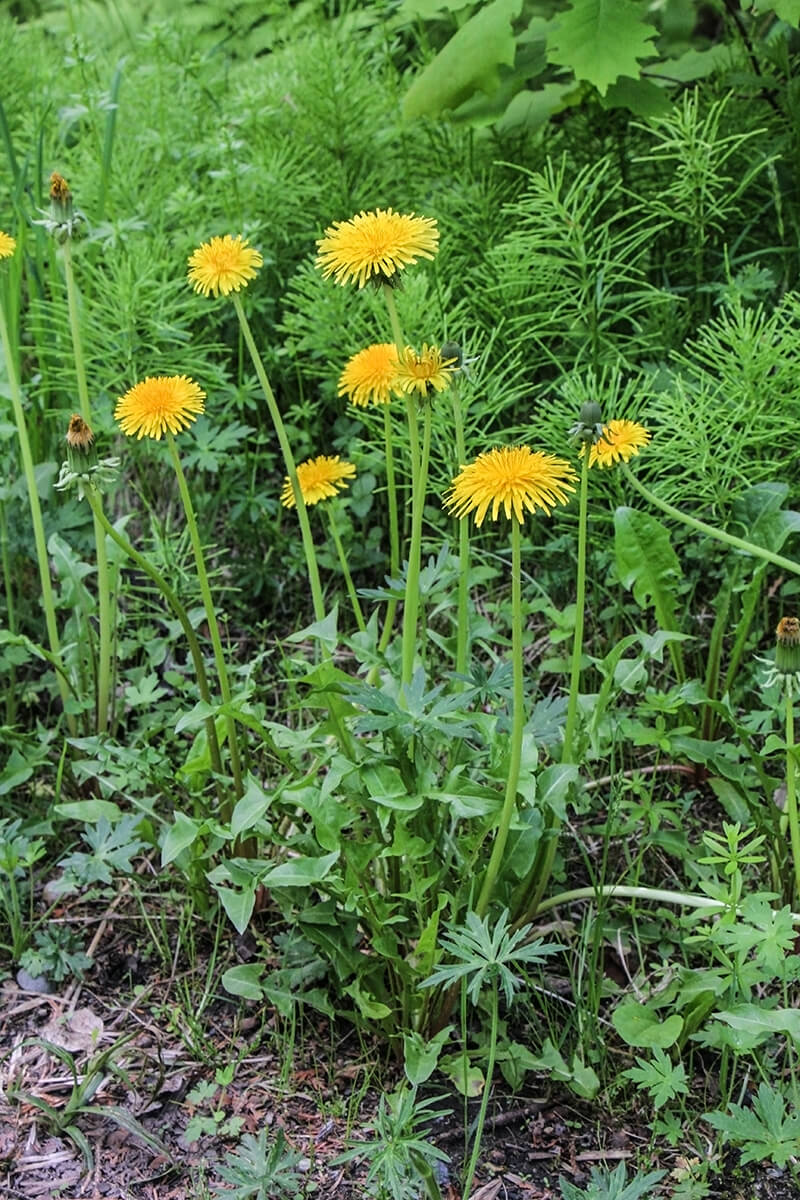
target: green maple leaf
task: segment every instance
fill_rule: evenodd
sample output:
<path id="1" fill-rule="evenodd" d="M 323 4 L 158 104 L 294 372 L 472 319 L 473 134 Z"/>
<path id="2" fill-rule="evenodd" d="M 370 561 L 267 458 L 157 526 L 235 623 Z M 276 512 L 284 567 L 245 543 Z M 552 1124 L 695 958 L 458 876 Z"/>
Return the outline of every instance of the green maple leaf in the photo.
<path id="1" fill-rule="evenodd" d="M 653 57 L 654 51 L 651 42 L 657 31 L 642 20 L 642 6 L 634 0 L 575 0 L 571 7 L 559 17 L 557 27 L 548 41 L 548 57 L 551 62 L 572 69 L 576 78 L 593 84 L 602 96 L 620 76 L 639 78 L 639 59 Z"/>

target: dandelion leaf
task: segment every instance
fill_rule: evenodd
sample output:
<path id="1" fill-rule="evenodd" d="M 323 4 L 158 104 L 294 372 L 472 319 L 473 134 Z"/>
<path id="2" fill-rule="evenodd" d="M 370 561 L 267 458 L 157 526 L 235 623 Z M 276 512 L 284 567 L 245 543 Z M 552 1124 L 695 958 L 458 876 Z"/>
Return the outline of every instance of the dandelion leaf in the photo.
<path id="1" fill-rule="evenodd" d="M 403 100 L 403 116 L 409 120 L 425 115 L 431 116 L 456 107 L 478 90 L 489 94 L 499 86 L 498 65 L 513 66 L 516 50 L 512 21 L 521 11 L 522 0 L 495 0 L 478 10 L 457 32 L 414 81 Z"/>
<path id="2" fill-rule="evenodd" d="M 621 505 L 614 514 L 617 571 L 624 587 L 633 591 L 635 600 L 643 607 L 654 606 L 661 629 L 675 630 L 677 626 L 675 603 L 676 588 L 681 578 L 680 564 L 671 544 L 668 531 L 656 518 Z"/>
<path id="3" fill-rule="evenodd" d="M 548 45 L 548 57 L 552 63 L 572 69 L 577 79 L 589 82 L 604 96 L 611 85 L 622 76 L 639 77 L 639 60 L 654 56 L 652 41 L 657 31 L 642 20 L 643 6 L 633 0 L 575 0 L 571 7 L 561 14 Z"/>

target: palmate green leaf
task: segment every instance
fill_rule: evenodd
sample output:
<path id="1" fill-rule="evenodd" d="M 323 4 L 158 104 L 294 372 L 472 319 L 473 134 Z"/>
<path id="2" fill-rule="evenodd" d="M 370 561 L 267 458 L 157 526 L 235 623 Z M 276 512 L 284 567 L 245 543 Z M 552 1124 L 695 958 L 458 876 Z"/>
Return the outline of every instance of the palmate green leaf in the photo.
<path id="1" fill-rule="evenodd" d="M 637 1066 L 621 1072 L 624 1076 L 631 1079 L 649 1092 L 656 1110 L 678 1095 L 688 1094 L 689 1090 L 686 1080 L 686 1072 L 682 1063 L 674 1064 L 661 1048 L 655 1047 L 653 1053 L 653 1060 L 636 1057 Z"/>
<path id="2" fill-rule="evenodd" d="M 557 24 L 548 42 L 548 56 L 551 62 L 572 69 L 577 79 L 588 81 L 604 96 L 611 85 L 623 75 L 636 79 L 639 75 L 639 60 L 653 56 L 655 52 L 651 43 L 657 31 L 643 21 L 645 6 L 632 0 L 575 0 L 571 8 L 559 15 Z"/>
<path id="3" fill-rule="evenodd" d="M 454 108 L 470 97 L 477 89 L 489 94 L 499 86 L 497 69 L 500 64 L 513 66 L 516 44 L 511 23 L 520 13 L 523 0 L 494 0 L 489 4 L 481 7 L 457 32 L 415 80 L 404 98 L 402 109 L 404 118 L 409 120 L 425 115 L 436 115 L 447 109 Z"/>
<path id="4" fill-rule="evenodd" d="M 784 1097 L 762 1082 L 751 1109 L 732 1103 L 728 1114 L 716 1111 L 703 1114 L 704 1119 L 715 1128 L 726 1134 L 733 1141 L 742 1146 L 742 1164 L 769 1159 L 778 1166 L 783 1166 L 800 1152 L 800 1114 L 794 1113 L 786 1117 Z"/>

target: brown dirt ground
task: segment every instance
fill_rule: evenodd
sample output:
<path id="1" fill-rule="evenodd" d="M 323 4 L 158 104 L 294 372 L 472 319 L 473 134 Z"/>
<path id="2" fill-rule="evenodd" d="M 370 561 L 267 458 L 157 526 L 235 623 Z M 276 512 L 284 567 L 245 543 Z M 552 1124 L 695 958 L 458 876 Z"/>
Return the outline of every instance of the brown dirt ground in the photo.
<path id="1" fill-rule="evenodd" d="M 203 1008 L 205 962 L 196 960 L 192 970 L 176 959 L 170 971 L 155 969 L 137 952 L 137 908 L 123 890 L 99 917 L 75 906 L 67 916 L 73 922 L 78 912 L 95 931 L 89 950 L 96 964 L 83 982 L 75 981 L 46 996 L 21 990 L 8 963 L 0 994 L 0 1197 L 4 1200 L 204 1200 L 209 1185 L 219 1181 L 214 1166 L 245 1132 L 257 1134 L 264 1126 L 283 1129 L 290 1145 L 302 1154 L 307 1195 L 318 1200 L 355 1200 L 366 1195 L 363 1165 L 334 1161 L 350 1145 L 364 1137 L 377 1106 L 379 1079 L 393 1087 L 398 1072 L 351 1030 L 337 1030 L 316 1013 L 292 1031 L 264 1006 L 244 1010 L 212 989 Z M 560 1095 L 529 1090 L 511 1097 L 498 1089 L 491 1102 L 481 1161 L 470 1200 L 559 1200 L 558 1176 L 585 1185 L 591 1166 L 613 1166 L 620 1160 L 669 1172 L 659 1195 L 670 1197 L 681 1172 L 692 1169 L 679 1150 L 664 1149 L 653 1163 L 649 1131 Z M 710 1200 L 800 1200 L 800 1188 L 789 1172 L 762 1167 L 748 1175 L 736 1170 L 734 1154 L 727 1170 L 713 1177 Z M 62 1120 L 74 1085 L 69 1055 L 81 1080 L 91 1060 L 112 1046 L 118 1047 L 97 1075 L 99 1086 L 89 1102 L 100 1112 L 76 1115 L 73 1123 L 91 1151 L 91 1168 L 73 1139 L 49 1125 L 40 1105 L 49 1105 Z M 452 1159 L 441 1179 L 445 1200 L 463 1200 L 457 1183 L 463 1150 L 463 1102 L 455 1096 L 451 1113 L 432 1126 L 429 1139 Z M 192 1090 L 234 1061 L 233 1079 L 205 1101 L 192 1101 Z M 197 1114 L 208 1116 L 218 1112 L 222 1132 L 187 1141 L 186 1126 Z M 119 1123 L 132 1115 L 153 1141 Z M 225 1136 L 224 1122 L 236 1117 L 239 1131 Z M 186 996 L 198 996 L 196 1012 L 187 1012 Z"/>

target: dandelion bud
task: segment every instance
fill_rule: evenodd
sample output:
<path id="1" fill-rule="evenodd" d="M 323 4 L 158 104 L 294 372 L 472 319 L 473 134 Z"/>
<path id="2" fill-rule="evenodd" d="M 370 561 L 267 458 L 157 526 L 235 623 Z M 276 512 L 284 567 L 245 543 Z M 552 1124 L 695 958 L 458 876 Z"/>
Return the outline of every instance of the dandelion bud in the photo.
<path id="1" fill-rule="evenodd" d="M 72 194 L 67 182 L 58 172 L 53 172 L 50 178 L 50 209 L 44 220 L 32 222 L 46 228 L 60 245 L 75 236 L 79 225 L 84 218 L 82 213 L 74 209 Z"/>
<path id="2" fill-rule="evenodd" d="M 78 414 L 73 414 L 70 420 L 66 436 L 67 448 L 67 457 L 71 470 L 77 473 L 85 471 L 96 463 L 97 459 L 96 451 L 94 447 L 94 435 L 88 423 Z"/>
<path id="3" fill-rule="evenodd" d="M 441 356 L 444 363 L 453 368 L 457 369 L 461 367 L 463 362 L 463 354 L 462 349 L 458 343 L 453 341 L 447 341 L 441 347 Z"/>
<path id="4" fill-rule="evenodd" d="M 775 666 L 777 671 L 785 673 L 792 673 L 800 671 L 800 619 L 793 617 L 784 617 L 779 621 L 776 631 L 776 647 Z"/>
<path id="5" fill-rule="evenodd" d="M 586 402 L 581 407 L 578 422 L 571 427 L 569 431 L 570 436 L 578 438 L 585 444 L 597 442 L 603 435 L 604 429 L 600 405 L 596 402 Z"/>
<path id="6" fill-rule="evenodd" d="M 54 486 L 59 491 L 64 491 L 76 485 L 81 499 L 87 486 L 97 492 L 113 482 L 120 463 L 119 458 L 114 457 L 98 460 L 93 433 L 87 422 L 78 414 L 72 414 L 65 438 L 67 459 L 62 465 L 59 476 Z"/>

